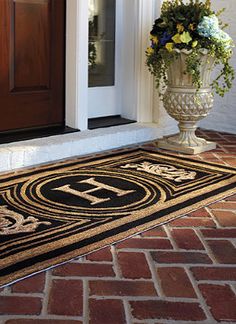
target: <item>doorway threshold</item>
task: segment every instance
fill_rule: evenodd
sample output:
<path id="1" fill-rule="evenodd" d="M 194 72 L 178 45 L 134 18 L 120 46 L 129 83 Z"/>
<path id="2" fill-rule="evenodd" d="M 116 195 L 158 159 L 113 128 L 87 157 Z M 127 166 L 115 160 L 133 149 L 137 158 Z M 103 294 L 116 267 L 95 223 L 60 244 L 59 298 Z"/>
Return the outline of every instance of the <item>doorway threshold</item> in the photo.
<path id="1" fill-rule="evenodd" d="M 51 136 L 67 134 L 77 132 L 80 130 L 65 126 L 57 126 L 55 127 L 49 127 L 41 129 L 33 129 L 29 130 L 27 129 L 19 131 L 11 132 L 0 132 L 0 144 L 10 143 L 15 142 L 30 140 L 38 138 L 42 138 Z"/>
<path id="2" fill-rule="evenodd" d="M 101 117 L 88 119 L 88 129 L 92 130 L 93 129 L 104 128 L 108 127 L 124 125 L 129 124 L 137 122 L 136 121 L 121 117 L 120 115 L 115 115 L 111 116 Z"/>

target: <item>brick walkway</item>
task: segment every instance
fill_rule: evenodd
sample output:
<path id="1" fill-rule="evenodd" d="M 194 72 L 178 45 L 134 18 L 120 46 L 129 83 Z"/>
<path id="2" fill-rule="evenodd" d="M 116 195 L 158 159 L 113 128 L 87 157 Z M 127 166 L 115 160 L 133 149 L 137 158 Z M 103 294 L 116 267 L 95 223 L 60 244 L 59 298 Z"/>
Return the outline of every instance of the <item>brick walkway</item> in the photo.
<path id="1" fill-rule="evenodd" d="M 167 225 L 154 229 L 115 245 L 93 253 L 88 256 L 21 281 L 0 291 L 0 323 L 15 324 L 71 324 L 75 323 L 94 324 L 148 324 L 236 323 L 236 195 L 196 211 L 180 219 L 172 221 Z M 218 145 L 217 150 L 201 154 L 195 158 L 236 167 L 236 136 L 206 131 L 200 131 L 204 137 L 217 141 Z"/>

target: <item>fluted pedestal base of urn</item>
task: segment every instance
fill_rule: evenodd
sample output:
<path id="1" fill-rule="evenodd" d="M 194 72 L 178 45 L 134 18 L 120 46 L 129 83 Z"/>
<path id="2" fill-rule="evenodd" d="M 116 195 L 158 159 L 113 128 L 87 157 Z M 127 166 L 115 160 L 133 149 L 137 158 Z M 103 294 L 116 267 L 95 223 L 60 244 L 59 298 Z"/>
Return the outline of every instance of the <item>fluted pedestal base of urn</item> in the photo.
<path id="1" fill-rule="evenodd" d="M 207 151 L 212 150 L 216 148 L 216 143 L 207 141 L 205 139 L 197 137 L 195 134 L 196 128 L 195 122 L 191 123 L 192 122 L 180 122 L 179 125 L 180 133 L 176 135 L 164 138 L 158 141 L 158 147 L 164 149 L 183 153 L 188 154 L 198 154 Z"/>

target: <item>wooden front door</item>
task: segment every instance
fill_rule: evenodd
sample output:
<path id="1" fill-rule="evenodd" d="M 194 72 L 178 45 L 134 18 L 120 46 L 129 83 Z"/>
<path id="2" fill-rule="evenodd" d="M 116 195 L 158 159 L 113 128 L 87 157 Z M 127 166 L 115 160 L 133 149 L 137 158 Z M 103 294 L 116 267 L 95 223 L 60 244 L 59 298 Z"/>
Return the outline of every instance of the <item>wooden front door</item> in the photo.
<path id="1" fill-rule="evenodd" d="M 65 44 L 65 0 L 0 0 L 0 132 L 10 131 L 22 129 L 37 128 L 42 128 L 48 126 L 60 126 L 64 125 L 64 100 L 65 94 L 64 86 L 65 64 L 64 60 Z"/>

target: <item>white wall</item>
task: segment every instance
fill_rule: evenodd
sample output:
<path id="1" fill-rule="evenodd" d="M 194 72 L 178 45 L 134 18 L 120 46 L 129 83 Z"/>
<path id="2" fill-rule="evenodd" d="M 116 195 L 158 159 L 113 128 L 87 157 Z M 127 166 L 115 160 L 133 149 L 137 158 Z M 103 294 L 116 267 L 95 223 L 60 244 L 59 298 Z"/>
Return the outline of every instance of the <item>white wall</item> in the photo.
<path id="1" fill-rule="evenodd" d="M 236 133 L 236 80 L 234 80 L 233 89 L 222 98 L 217 95 L 215 95 L 214 107 L 209 116 L 200 122 L 200 126 L 204 128 L 233 133 Z M 221 16 L 221 20 L 229 24 L 229 27 L 225 30 L 234 40 L 236 45 L 236 0 L 212 0 L 212 5 L 215 10 L 225 7 L 226 9 L 224 13 Z M 236 47 L 231 62 L 234 67 L 236 72 Z"/>

